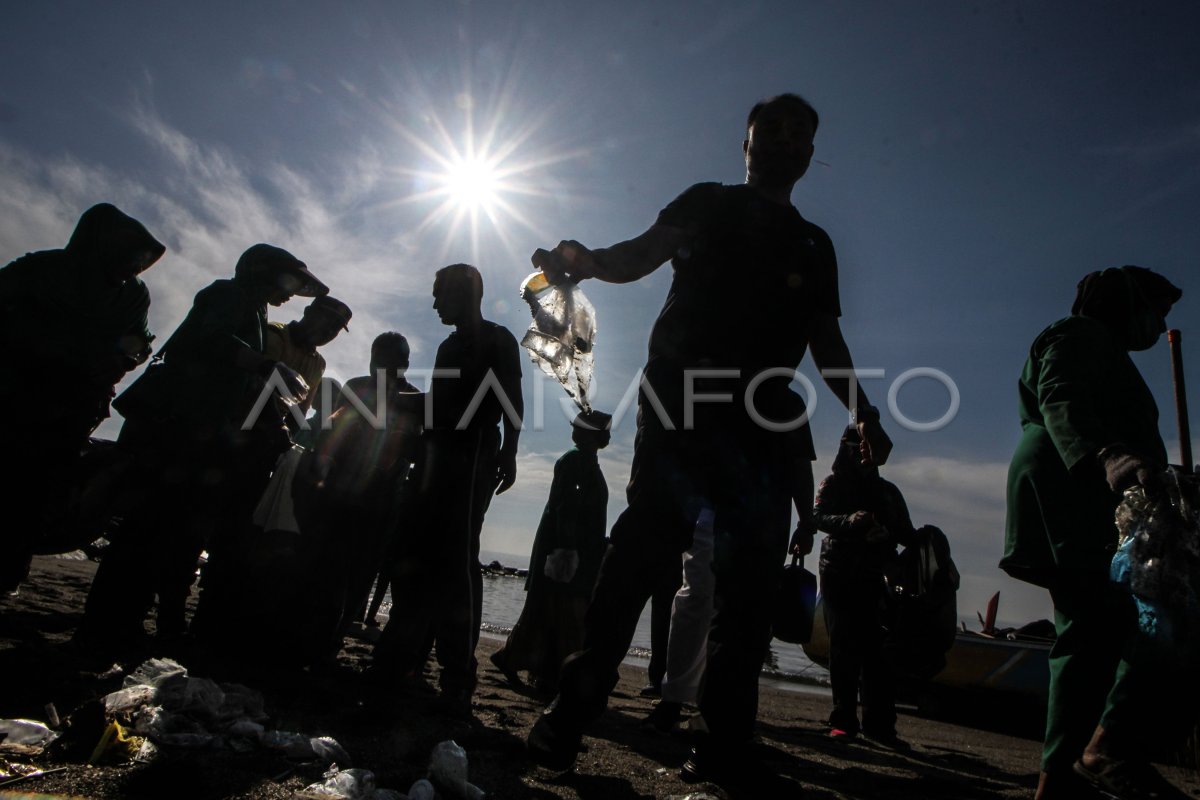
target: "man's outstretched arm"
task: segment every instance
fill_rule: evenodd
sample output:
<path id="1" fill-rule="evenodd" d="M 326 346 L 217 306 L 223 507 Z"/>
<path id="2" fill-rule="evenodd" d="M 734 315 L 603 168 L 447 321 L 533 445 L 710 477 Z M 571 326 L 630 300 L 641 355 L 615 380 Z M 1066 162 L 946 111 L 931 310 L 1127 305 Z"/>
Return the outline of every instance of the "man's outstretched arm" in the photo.
<path id="1" fill-rule="evenodd" d="M 872 407 L 861 385 L 855 380 L 856 396 L 852 399 L 850 393 L 850 378 L 829 376 L 826 371 L 853 370 L 853 362 L 836 316 L 817 313 L 809 324 L 809 340 L 812 357 L 826 384 L 846 407 L 856 409 L 856 424 L 863 441 L 864 462 L 879 465 L 885 464 L 892 447 L 892 442 L 882 428 L 877 410 Z"/>
<path id="2" fill-rule="evenodd" d="M 688 238 L 685 230 L 656 223 L 639 236 L 603 249 L 590 250 L 575 240 L 562 241 L 551 251 L 539 249 L 532 256 L 532 264 L 544 272 L 553 284 L 565 280 L 577 282 L 586 278 L 593 278 L 612 283 L 625 283 L 635 281 L 647 275 L 672 258 Z"/>

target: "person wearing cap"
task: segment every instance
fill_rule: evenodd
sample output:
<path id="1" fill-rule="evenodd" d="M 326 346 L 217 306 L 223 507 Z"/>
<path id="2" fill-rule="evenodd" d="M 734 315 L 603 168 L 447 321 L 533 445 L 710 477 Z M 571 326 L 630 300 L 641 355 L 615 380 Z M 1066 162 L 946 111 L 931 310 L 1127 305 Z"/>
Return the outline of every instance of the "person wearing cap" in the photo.
<path id="1" fill-rule="evenodd" d="M 13 591 L 26 576 L 34 546 L 49 506 L 65 500 L 66 490 L 90 434 L 108 414 L 115 386 L 126 373 L 148 358 L 153 337 L 146 326 L 151 295 L 138 275 L 157 261 L 166 250 L 141 223 L 105 202 L 83 212 L 65 248 L 29 253 L 0 269 L 0 347 L 18 366 L 0 373 L 5 398 L 36 398 L 36 424 L 11 425 L 5 446 L 20 462 L 0 484 L 0 503 L 10 517 L 0 538 L 0 592 Z"/>
<path id="2" fill-rule="evenodd" d="M 881 610 L 885 592 L 884 568 L 896 554 L 896 547 L 911 542 L 914 530 L 904 497 L 895 485 L 881 477 L 877 465 L 863 463 L 859 430 L 850 426 L 844 433 L 830 473 L 819 485 L 812 507 L 817 529 L 826 534 L 821 545 L 819 571 L 825 622 L 829 635 L 829 669 L 833 707 L 829 720 L 831 739 L 850 740 L 862 732 L 866 737 L 885 746 L 904 747 L 896 732 L 895 677 L 884 655 L 884 621 Z M 861 727 L 858 716 L 860 690 L 863 710 Z"/>
<path id="3" fill-rule="evenodd" d="M 553 695 L 557 688 L 560 665 L 567 656 L 581 648 L 583 640 L 583 619 L 606 546 L 608 489 L 598 462 L 598 451 L 609 445 L 611 416 L 594 410 L 579 413 L 572 422 L 572 440 L 575 446 L 558 459 L 555 465 L 549 496 L 535 535 L 525 587 L 527 595 L 520 617 L 503 646 L 489 657 L 492 663 L 513 683 L 520 683 L 519 670 L 527 670 L 540 693 Z"/>
<path id="4" fill-rule="evenodd" d="M 306 307 L 300 319 L 286 323 L 274 322 L 268 323 L 265 336 L 264 355 L 271 360 L 285 364 L 301 376 L 311 391 L 295 405 L 305 415 L 311 407 L 327 364 L 317 349 L 331 343 L 341 331 L 347 330 L 352 313 L 348 305 L 328 295 L 319 295 Z M 289 422 L 296 420 L 289 415 Z"/>
<path id="5" fill-rule="evenodd" d="M 232 278 L 216 280 L 197 294 L 191 309 L 148 368 L 112 405 L 126 418 L 117 441 L 137 459 L 131 480 L 141 489 L 142 500 L 124 514 L 121 536 L 107 549 L 88 596 L 80 638 L 120 648 L 144 636 L 143 621 L 157 593 L 160 602 L 155 631 L 162 637 L 177 637 L 185 630 L 185 606 L 200 552 L 209 546 L 212 582 L 218 583 L 220 536 L 236 535 L 262 492 L 278 454 L 291 444 L 279 404 L 258 402 L 271 375 L 278 372 L 294 395 L 303 396 L 308 387 L 296 372 L 264 355 L 268 306 L 279 306 L 294 296 L 318 296 L 329 291 L 300 260 L 282 248 L 259 243 L 247 249 L 238 260 Z"/>
<path id="6" fill-rule="evenodd" d="M 1159 431 L 1157 403 L 1129 354 L 1151 348 L 1166 329 L 1165 317 L 1183 293 L 1164 277 L 1145 268 L 1128 266 L 1090 273 L 1080 281 L 1070 315 L 1050 325 L 1034 339 L 1018 383 L 1022 435 L 1008 472 L 1005 553 L 999 565 L 1011 576 L 1047 588 L 1054 606 L 1057 637 L 1049 655 L 1050 687 L 1037 800 L 1102 796 L 1124 800 L 1184 798 L 1150 765 L 1183 727 L 1173 709 L 1194 709 L 1193 677 L 1182 663 L 1167 664 L 1138 633 L 1136 606 L 1127 588 L 1110 581 L 1110 567 L 1119 539 L 1114 515 L 1124 490 L 1140 486 L 1149 494 L 1160 488 L 1168 456 Z"/>

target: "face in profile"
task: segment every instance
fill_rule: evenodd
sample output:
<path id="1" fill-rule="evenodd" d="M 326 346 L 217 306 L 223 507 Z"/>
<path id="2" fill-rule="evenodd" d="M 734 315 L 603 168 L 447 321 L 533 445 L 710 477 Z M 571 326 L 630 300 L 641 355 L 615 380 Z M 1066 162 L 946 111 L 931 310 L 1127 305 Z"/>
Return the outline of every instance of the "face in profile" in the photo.
<path id="1" fill-rule="evenodd" d="M 274 280 L 268 287 L 265 301 L 270 305 L 276 307 L 280 306 L 292 298 L 303 286 L 302 280 L 296 275 L 286 272 L 278 273 Z"/>

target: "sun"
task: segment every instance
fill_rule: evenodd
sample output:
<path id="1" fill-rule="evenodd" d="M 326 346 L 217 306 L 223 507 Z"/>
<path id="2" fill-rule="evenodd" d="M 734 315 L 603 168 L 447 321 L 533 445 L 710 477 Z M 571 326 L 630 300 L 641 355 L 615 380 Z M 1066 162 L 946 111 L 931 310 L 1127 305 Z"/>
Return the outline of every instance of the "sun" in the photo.
<path id="1" fill-rule="evenodd" d="M 445 191 L 451 201 L 461 209 L 470 211 L 479 210 L 490 212 L 495 206 L 500 196 L 506 190 L 496 162 L 483 157 L 467 157 L 456 159 L 448 164 L 443 180 Z"/>

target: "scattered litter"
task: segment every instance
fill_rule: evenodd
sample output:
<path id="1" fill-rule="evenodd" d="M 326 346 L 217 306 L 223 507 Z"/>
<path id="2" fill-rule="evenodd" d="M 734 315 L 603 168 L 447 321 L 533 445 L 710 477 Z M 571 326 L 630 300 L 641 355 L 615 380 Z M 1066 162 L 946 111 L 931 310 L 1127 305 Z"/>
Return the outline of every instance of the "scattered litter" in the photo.
<path id="1" fill-rule="evenodd" d="M 432 783 L 426 779 L 420 779 L 413 783 L 408 792 L 408 800 L 435 800 L 436 796 L 436 792 Z"/>
<path id="2" fill-rule="evenodd" d="M 410 800 L 395 790 L 376 788 L 374 772 L 359 768 L 340 770 L 335 766 L 323 775 L 324 781 L 307 786 L 294 795 L 295 800 Z"/>
<path id="3" fill-rule="evenodd" d="M 719 800 L 718 796 L 705 792 L 695 792 L 684 795 L 670 795 L 667 800 Z"/>
<path id="4" fill-rule="evenodd" d="M 50 742 L 57 738 L 59 734 L 52 730 L 45 724 L 37 721 L 25 719 L 1 719 L 0 724 L 0 752 L 27 755 L 38 755 Z"/>
<path id="5" fill-rule="evenodd" d="M 267 718 L 261 693 L 240 684 L 219 684 L 209 679 L 189 676 L 185 667 L 169 659 L 150 659 L 126 676 L 123 688 L 103 697 L 105 714 L 111 723 L 95 753 L 119 754 L 127 759 L 150 761 L 161 747 L 186 748 L 227 747 L 238 752 L 249 752 L 260 747 L 300 760 L 317 760 L 324 764 L 350 765 L 350 757 L 337 741 L 329 737 L 314 737 L 290 731 L 267 731 L 264 725 Z M 130 730 L 147 740 L 116 747 L 125 740 L 119 735 Z"/>
<path id="6" fill-rule="evenodd" d="M 104 762 L 126 762 L 133 759 L 139 754 L 146 739 L 141 736 L 132 735 L 118 722 L 112 721 L 107 726 L 88 760 L 88 764 L 95 765 Z"/>
<path id="7" fill-rule="evenodd" d="M 454 797 L 477 800 L 486 794 L 480 788 L 468 783 L 468 761 L 466 751 L 454 741 L 447 740 L 437 744 L 432 752 L 429 769 L 430 778 L 434 784 L 449 793 Z"/>
<path id="8" fill-rule="evenodd" d="M 583 411 L 591 411 L 588 395 L 593 369 L 593 348 L 596 332 L 595 309 L 576 283 L 550 284 L 541 271 L 527 276 L 521 287 L 521 294 L 532 310 L 533 320 L 521 343 L 530 353 L 531 359 L 543 372 L 557 380 Z"/>
<path id="9" fill-rule="evenodd" d="M 64 766 L 46 770 L 34 769 L 4 780 L 0 780 L 0 788 L 4 788 L 18 783 L 48 775 L 66 771 L 69 767 Z M 21 794 L 11 795 L 6 792 L 4 797 L 22 798 L 27 797 L 31 798 L 39 796 Z"/>

